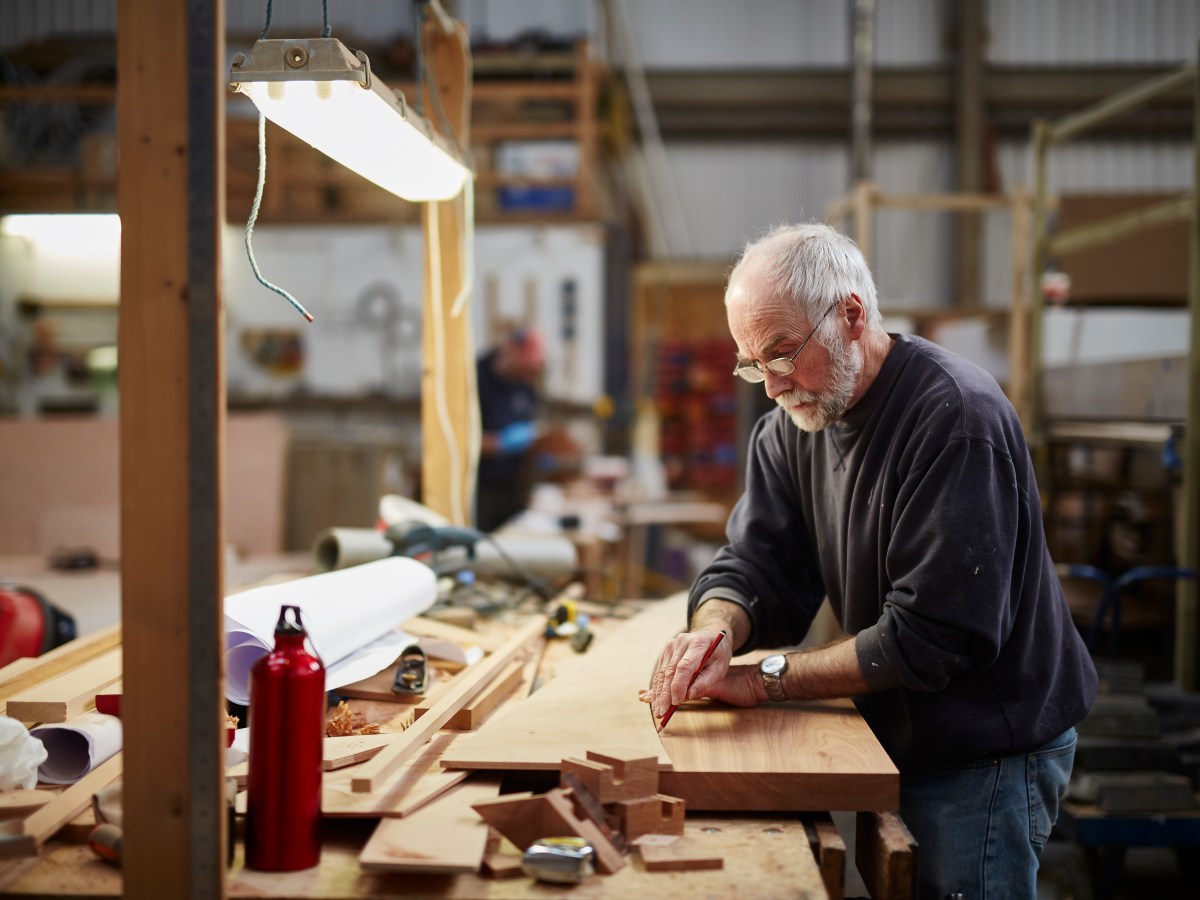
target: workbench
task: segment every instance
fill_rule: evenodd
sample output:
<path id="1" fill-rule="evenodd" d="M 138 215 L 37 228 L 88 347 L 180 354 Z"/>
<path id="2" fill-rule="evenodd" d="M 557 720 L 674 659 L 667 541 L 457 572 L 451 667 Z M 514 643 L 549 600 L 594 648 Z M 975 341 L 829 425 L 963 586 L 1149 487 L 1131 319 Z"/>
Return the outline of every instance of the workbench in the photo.
<path id="1" fill-rule="evenodd" d="M 843 896 L 846 846 L 827 812 L 802 801 L 780 801 L 780 809 L 747 813 L 732 808 L 704 811 L 689 803 L 683 836 L 723 861 L 721 869 L 666 872 L 647 871 L 636 853 L 630 854 L 627 865 L 611 875 L 595 875 L 576 887 L 537 884 L 524 875 L 491 878 L 477 872 L 457 875 L 365 872 L 358 857 L 379 820 L 370 818 L 324 820 L 322 860 L 316 869 L 280 875 L 244 869 L 241 835 L 234 833 L 234 856 L 226 881 L 227 896 L 342 898 L 369 896 L 406 896 L 496 898 L 536 896 L 608 897 L 655 896 L 709 896 L 825 898 Z M 0 894 L 21 896 L 121 896 L 122 874 L 64 832 L 46 842 L 37 857 L 0 861 Z M 849 791 L 847 809 L 859 809 L 858 865 L 873 896 L 910 897 L 914 857 L 911 839 L 896 815 L 870 813 L 872 796 L 893 796 L 887 771 L 859 792 Z M 607 665 L 596 649 L 580 655 L 571 651 L 567 641 L 550 641 L 535 663 L 533 677 L 563 688 L 588 677 L 589 666 Z M 598 635 L 593 645 L 611 653 L 629 644 L 619 639 L 606 645 L 606 638 L 623 624 L 621 618 L 647 605 L 653 607 L 642 615 L 673 616 L 669 601 L 639 601 L 611 606 L 592 622 Z M 682 707 L 669 728 L 676 748 L 687 745 L 690 731 L 725 713 L 701 707 Z M 368 700 L 349 700 L 356 710 L 391 731 L 395 705 Z M 519 714 L 544 688 L 524 700 L 511 700 L 469 738 L 485 737 L 489 723 L 520 722 Z M 857 715 L 850 706 L 811 712 L 823 722 L 835 717 L 853 722 Z M 751 787 L 769 791 L 780 774 L 766 771 Z M 812 799 L 827 800 L 817 782 L 838 778 L 836 774 L 790 784 L 814 784 Z M 494 647 L 504 627 L 492 622 L 487 646 Z M 551 772 L 511 772 L 508 778 L 536 779 Z M 475 770 L 462 784 L 469 784 L 496 774 Z M 626 670 L 647 668 L 629 661 Z M 717 806 L 731 804 L 715 794 Z M 825 747 L 820 756 L 838 756 Z M 554 733 L 574 734 L 565 726 Z M 644 706 L 637 711 L 650 722 Z"/>

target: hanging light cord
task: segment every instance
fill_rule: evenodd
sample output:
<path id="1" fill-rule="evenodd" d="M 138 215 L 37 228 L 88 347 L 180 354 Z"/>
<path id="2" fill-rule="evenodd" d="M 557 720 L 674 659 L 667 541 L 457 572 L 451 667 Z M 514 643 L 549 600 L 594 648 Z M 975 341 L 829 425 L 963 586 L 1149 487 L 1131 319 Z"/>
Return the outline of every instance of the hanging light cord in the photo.
<path id="1" fill-rule="evenodd" d="M 283 297 L 311 323 L 314 319 L 313 315 L 288 291 L 266 280 L 261 273 L 252 247 L 252 234 L 260 209 L 265 183 L 267 161 L 266 157 L 265 118 L 260 112 L 258 119 L 258 174 L 255 194 L 245 231 L 245 248 L 253 273 L 260 284 Z M 264 26 L 260 34 L 259 40 L 266 40 L 270 27 L 273 8 L 273 0 L 267 0 Z M 330 34 L 327 0 L 323 0 L 324 29 L 323 36 L 328 38 Z"/>
<path id="2" fill-rule="evenodd" d="M 254 274 L 259 283 L 283 297 L 311 323 L 314 316 L 288 291 L 266 280 L 262 275 L 255 257 L 252 245 L 252 233 L 260 209 L 265 182 L 266 172 L 265 117 L 260 113 L 258 120 L 258 176 L 255 195 L 245 232 L 245 245 L 249 261 Z"/>
<path id="3" fill-rule="evenodd" d="M 267 38 L 271 22 L 273 6 L 273 0 L 267 0 L 266 7 L 265 23 L 263 28 L 258 39 L 262 40 Z M 323 22 L 323 28 L 322 37 L 327 38 L 331 36 L 331 29 L 329 24 L 328 5 L 328 0 L 322 0 Z"/>

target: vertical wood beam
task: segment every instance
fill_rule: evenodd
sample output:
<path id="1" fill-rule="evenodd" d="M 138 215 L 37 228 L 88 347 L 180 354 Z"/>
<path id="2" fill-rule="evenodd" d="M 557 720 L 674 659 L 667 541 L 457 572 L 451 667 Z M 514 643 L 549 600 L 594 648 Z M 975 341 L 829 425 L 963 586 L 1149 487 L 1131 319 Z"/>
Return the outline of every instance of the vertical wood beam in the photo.
<path id="1" fill-rule="evenodd" d="M 126 897 L 223 897 L 225 863 L 221 633 L 224 394 L 219 254 L 224 192 L 224 4 L 203 0 L 121 0 L 118 9 L 118 210 L 121 216 L 120 389 L 122 606 L 124 690 L 124 889 Z"/>
<path id="2" fill-rule="evenodd" d="M 956 97 L 957 190 L 966 193 L 980 192 L 983 188 L 982 169 L 984 124 L 984 64 L 985 0 L 962 0 L 955 6 L 958 11 L 957 34 Z M 957 244 L 956 253 L 957 301 L 962 308 L 972 309 L 981 306 L 981 258 L 982 214 L 978 212 L 963 212 L 955 230 Z"/>
<path id="3" fill-rule="evenodd" d="M 456 524 L 467 525 L 474 521 L 473 488 L 478 451 L 478 401 L 469 300 L 455 316 L 452 308 L 462 289 L 465 271 L 464 238 L 470 224 L 464 194 L 450 200 L 425 203 L 422 212 L 425 274 L 424 293 L 422 403 L 422 502 Z M 465 26 L 455 21 L 453 33 L 447 34 L 436 21 L 424 25 L 423 42 L 428 52 L 426 64 L 434 75 L 442 112 L 448 121 L 443 121 L 426 85 L 424 109 L 432 123 L 443 131 L 448 125 L 460 147 L 469 147 L 470 59 Z"/>

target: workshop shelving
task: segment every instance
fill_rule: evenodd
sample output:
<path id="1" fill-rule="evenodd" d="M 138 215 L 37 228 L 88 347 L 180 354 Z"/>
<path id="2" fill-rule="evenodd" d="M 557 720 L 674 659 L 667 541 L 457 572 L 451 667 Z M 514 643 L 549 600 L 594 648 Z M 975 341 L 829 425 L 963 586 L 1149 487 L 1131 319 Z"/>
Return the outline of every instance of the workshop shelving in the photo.
<path id="1" fill-rule="evenodd" d="M 608 206 L 599 163 L 602 124 L 597 113 L 605 69 L 591 57 L 587 40 L 567 49 L 542 52 L 479 51 L 473 63 L 471 151 L 476 170 L 476 220 L 481 223 L 568 222 L 602 219 Z M 260 214 L 262 223 L 417 222 L 421 206 L 394 197 L 307 146 L 302 140 L 267 123 L 267 175 Z M 113 211 L 116 206 L 115 131 L 98 128 L 82 136 L 76 161 L 37 166 L 0 162 L 0 210 L 7 212 Z M 240 96 L 227 97 L 226 213 L 230 221 L 245 221 L 253 198 L 257 174 L 257 122 L 251 102 Z M 0 111 L 27 103 L 67 103 L 90 108 L 112 106 L 116 95 L 113 85 L 80 85 L 72 88 L 34 85 L 0 87 Z M 385 75 L 390 85 L 413 100 L 414 86 Z"/>

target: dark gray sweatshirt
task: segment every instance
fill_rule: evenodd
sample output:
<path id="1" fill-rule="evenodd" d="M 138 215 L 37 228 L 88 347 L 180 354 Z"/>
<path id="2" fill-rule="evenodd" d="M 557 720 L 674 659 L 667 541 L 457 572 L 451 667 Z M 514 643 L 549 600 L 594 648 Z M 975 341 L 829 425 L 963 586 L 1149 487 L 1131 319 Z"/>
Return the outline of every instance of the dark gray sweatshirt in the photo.
<path id="1" fill-rule="evenodd" d="M 900 769 L 957 763 L 1033 750 L 1084 718 L 1098 685 L 1095 669 L 1070 615 L 1045 542 L 1039 495 L 1028 449 L 1017 414 L 990 374 L 939 346 L 914 336 L 898 337 L 866 395 L 836 423 L 817 433 L 803 433 L 780 408 L 762 416 L 750 441 L 746 489 L 729 519 L 726 545 L 697 579 L 690 593 L 689 617 L 706 598 L 721 597 L 743 605 L 752 622 L 752 637 L 736 652 L 798 644 L 826 594 L 844 631 L 855 635 L 859 667 L 875 691 L 855 699 L 862 714 Z"/>

